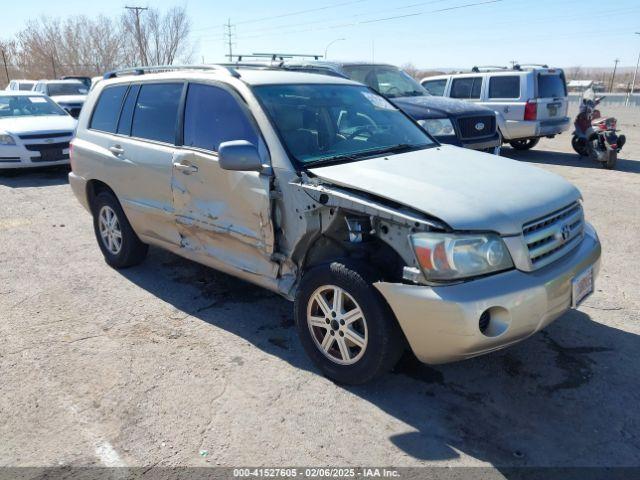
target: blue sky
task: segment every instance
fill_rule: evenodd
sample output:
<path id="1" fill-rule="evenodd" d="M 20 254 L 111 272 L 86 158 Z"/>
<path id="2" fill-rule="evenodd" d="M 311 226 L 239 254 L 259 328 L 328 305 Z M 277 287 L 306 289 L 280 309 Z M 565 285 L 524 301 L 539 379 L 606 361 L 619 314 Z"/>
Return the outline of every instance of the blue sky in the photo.
<path id="1" fill-rule="evenodd" d="M 410 62 L 419 67 L 468 67 L 478 64 L 502 65 L 514 60 L 563 66 L 611 66 L 618 57 L 622 66 L 635 66 L 640 47 L 640 36 L 633 33 L 640 30 L 640 0 L 501 0 L 474 6 L 464 6 L 489 0 L 318 0 L 304 3 L 298 0 L 239 0 L 235 1 L 189 0 L 148 0 L 93 2 L 85 0 L 66 0 L 62 2 L 47 0 L 19 0 L 0 15 L 0 38 L 8 39 L 31 18 L 85 14 L 90 16 L 100 14 L 119 15 L 126 3 L 163 8 L 184 3 L 191 18 L 197 61 L 215 62 L 224 60 L 223 25 L 229 17 L 235 26 L 235 52 L 251 53 L 256 51 L 323 54 L 328 43 L 343 38 L 329 48 L 329 59 L 384 61 L 397 64 Z"/>

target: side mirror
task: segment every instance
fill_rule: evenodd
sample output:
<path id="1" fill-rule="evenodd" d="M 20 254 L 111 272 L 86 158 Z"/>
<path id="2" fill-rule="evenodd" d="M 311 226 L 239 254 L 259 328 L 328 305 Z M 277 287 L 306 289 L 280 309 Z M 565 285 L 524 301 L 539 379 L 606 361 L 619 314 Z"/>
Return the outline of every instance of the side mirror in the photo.
<path id="1" fill-rule="evenodd" d="M 240 171 L 253 171 L 262 172 L 264 169 L 260 155 L 256 146 L 249 142 L 244 140 L 222 142 L 218 149 L 218 156 L 220 167 L 225 170 Z"/>

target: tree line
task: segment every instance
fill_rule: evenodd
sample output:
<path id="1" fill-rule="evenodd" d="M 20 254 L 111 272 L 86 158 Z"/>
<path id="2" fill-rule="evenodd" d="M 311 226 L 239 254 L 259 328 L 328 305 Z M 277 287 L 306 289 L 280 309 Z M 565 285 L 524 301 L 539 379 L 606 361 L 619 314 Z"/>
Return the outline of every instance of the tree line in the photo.
<path id="1" fill-rule="evenodd" d="M 92 18 L 82 15 L 60 19 L 44 17 L 28 21 L 23 29 L 16 34 L 14 38 L 0 41 L 0 87 L 4 88 L 9 79 L 32 79 L 55 78 L 65 75 L 99 76 L 112 69 L 143 65 L 166 65 L 178 62 L 190 62 L 193 55 L 193 46 L 190 40 L 191 23 L 184 7 L 177 6 L 164 11 L 153 8 L 138 10 L 128 9 L 121 16 L 115 17 L 100 16 Z"/>

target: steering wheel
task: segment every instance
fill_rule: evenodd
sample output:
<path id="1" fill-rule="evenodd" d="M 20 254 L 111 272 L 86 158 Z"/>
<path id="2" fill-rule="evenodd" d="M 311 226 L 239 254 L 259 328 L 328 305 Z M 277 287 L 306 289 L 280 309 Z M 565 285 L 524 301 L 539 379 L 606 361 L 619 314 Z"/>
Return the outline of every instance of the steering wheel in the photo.
<path id="1" fill-rule="evenodd" d="M 361 126 L 357 127 L 354 131 L 349 134 L 345 136 L 347 140 L 351 140 L 360 135 L 363 134 L 367 133 L 369 137 L 373 136 L 373 132 L 370 130 L 375 127 L 372 125 L 364 125 L 366 126 Z"/>
<path id="2" fill-rule="evenodd" d="M 395 86 L 391 86 L 385 93 L 385 95 L 400 95 L 402 94 L 401 90 L 397 87 Z"/>

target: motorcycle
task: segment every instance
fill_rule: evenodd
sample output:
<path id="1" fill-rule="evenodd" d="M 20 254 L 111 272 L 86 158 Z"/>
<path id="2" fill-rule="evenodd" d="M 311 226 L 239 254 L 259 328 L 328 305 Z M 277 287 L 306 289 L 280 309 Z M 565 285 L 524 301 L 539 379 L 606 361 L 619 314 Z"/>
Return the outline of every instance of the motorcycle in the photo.
<path id="1" fill-rule="evenodd" d="M 572 147 L 581 157 L 585 156 L 599 162 L 607 169 L 614 169 L 617 161 L 617 156 L 626 141 L 626 136 L 617 134 L 617 119 L 613 117 L 602 117 L 600 111 L 596 108 L 605 97 L 596 98 L 593 90 L 588 90 L 584 93 L 579 112 L 574 122 L 575 129 L 572 139 Z"/>

